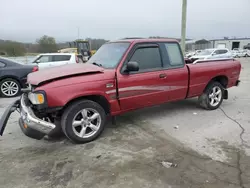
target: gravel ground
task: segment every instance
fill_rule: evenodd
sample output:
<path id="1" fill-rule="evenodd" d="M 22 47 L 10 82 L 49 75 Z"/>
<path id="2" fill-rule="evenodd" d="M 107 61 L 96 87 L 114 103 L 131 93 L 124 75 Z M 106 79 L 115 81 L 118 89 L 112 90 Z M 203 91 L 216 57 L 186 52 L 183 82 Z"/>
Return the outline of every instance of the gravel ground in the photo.
<path id="1" fill-rule="evenodd" d="M 18 125 L 18 113 L 12 115 L 3 137 L 0 138 L 0 186 L 6 188 L 60 188 L 64 187 L 71 188 L 87 187 L 102 188 L 106 187 L 117 188 L 130 187 L 185 188 L 189 187 L 196 188 L 246 188 L 250 187 L 250 112 L 246 110 L 250 108 L 250 97 L 248 93 L 250 89 L 250 59 L 240 58 L 242 65 L 241 83 L 239 87 L 229 89 L 229 99 L 224 101 L 220 109 L 213 111 L 208 111 L 201 109 L 197 106 L 197 99 L 191 99 L 140 110 L 118 117 L 117 125 L 108 124 L 102 136 L 96 141 L 82 145 L 74 145 L 65 138 L 54 140 L 43 139 L 39 141 L 28 138 L 22 134 Z M 0 116 L 13 99 L 6 99 L 0 98 Z M 162 161 L 178 164 L 172 167 L 162 165 Z"/>

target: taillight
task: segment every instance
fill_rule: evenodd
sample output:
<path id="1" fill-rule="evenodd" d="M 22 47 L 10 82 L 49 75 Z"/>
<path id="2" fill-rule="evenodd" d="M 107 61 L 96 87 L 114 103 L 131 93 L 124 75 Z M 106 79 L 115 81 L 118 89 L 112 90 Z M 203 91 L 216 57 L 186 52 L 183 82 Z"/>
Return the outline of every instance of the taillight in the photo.
<path id="1" fill-rule="evenodd" d="M 75 60 L 76 58 L 76 63 L 79 63 L 79 59 L 76 55 Z"/>
<path id="2" fill-rule="evenodd" d="M 34 66 L 32 70 L 32 72 L 35 72 L 39 70 L 38 66 Z"/>

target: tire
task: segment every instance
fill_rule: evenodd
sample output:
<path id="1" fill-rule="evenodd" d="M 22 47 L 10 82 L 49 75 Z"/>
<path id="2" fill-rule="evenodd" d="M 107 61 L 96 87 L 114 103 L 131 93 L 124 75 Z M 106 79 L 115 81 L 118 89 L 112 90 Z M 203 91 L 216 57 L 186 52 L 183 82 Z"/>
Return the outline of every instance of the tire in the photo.
<path id="1" fill-rule="evenodd" d="M 29 137 L 37 140 L 41 140 L 45 135 L 45 134 L 33 129 L 28 127 L 26 128 L 25 128 L 23 120 L 20 118 L 19 119 L 19 125 L 22 131 L 25 135 Z"/>
<path id="2" fill-rule="evenodd" d="M 201 96 L 199 97 L 198 102 L 199 100 L 199 105 L 203 108 L 207 109 L 208 110 L 214 110 L 218 108 L 221 104 L 223 101 L 224 93 L 224 89 L 222 85 L 218 82 L 211 82 L 206 88 Z M 220 89 L 220 93 L 219 91 Z"/>
<path id="3" fill-rule="evenodd" d="M 77 143 L 83 143 L 90 142 L 94 140 L 99 137 L 104 129 L 106 121 L 107 116 L 103 108 L 97 103 L 93 101 L 87 100 L 80 100 L 82 101 L 77 101 L 68 106 L 64 112 L 61 121 L 62 129 L 64 133 L 72 142 Z M 73 121 L 75 121 L 75 126 L 73 126 Z M 95 113 L 95 117 L 94 119 L 94 115 Z M 90 119 L 92 118 L 93 120 Z"/>
<path id="4" fill-rule="evenodd" d="M 7 79 L 3 79 L 0 83 L 0 96 L 8 98 L 12 97 L 16 97 L 16 96 L 20 95 L 21 91 L 21 87 L 20 83 L 16 80 L 11 78 L 5 78 Z M 8 91 L 6 91 L 6 87 L 10 86 L 12 85 L 13 90 L 11 91 L 15 93 L 9 93 L 9 94 L 8 96 Z"/>

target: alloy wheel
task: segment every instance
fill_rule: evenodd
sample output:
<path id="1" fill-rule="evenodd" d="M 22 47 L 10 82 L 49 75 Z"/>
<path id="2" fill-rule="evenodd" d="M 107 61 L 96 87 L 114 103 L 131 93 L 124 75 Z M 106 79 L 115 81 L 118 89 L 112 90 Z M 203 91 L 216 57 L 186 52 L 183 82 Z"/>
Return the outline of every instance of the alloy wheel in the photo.
<path id="1" fill-rule="evenodd" d="M 101 125 L 101 115 L 94 109 L 90 108 L 86 108 L 78 112 L 73 119 L 72 124 L 73 132 L 79 137 L 84 138 L 88 138 L 94 135 L 99 129 Z"/>
<path id="2" fill-rule="evenodd" d="M 14 96 L 18 93 L 19 89 L 19 87 L 17 83 L 13 81 L 5 81 L 7 82 L 3 82 L 1 86 L 1 91 L 4 95 L 9 97 Z"/>
<path id="3" fill-rule="evenodd" d="M 209 101 L 210 105 L 214 107 L 218 105 L 220 102 L 222 98 L 222 91 L 220 87 L 216 86 L 215 87 L 214 86 L 209 94 Z"/>

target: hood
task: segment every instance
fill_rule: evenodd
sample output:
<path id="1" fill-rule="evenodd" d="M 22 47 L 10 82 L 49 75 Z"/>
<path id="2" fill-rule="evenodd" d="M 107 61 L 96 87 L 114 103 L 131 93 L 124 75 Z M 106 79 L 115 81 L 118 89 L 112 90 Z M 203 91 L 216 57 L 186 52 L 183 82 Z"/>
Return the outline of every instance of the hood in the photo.
<path id="1" fill-rule="evenodd" d="M 102 72 L 104 71 L 104 68 L 91 64 L 85 64 L 81 63 L 79 64 L 69 64 L 61 66 L 53 67 L 54 68 L 45 69 L 29 74 L 27 78 L 27 82 L 32 85 L 39 85 L 46 82 L 50 81 L 64 78 L 79 75 L 88 74 Z"/>

